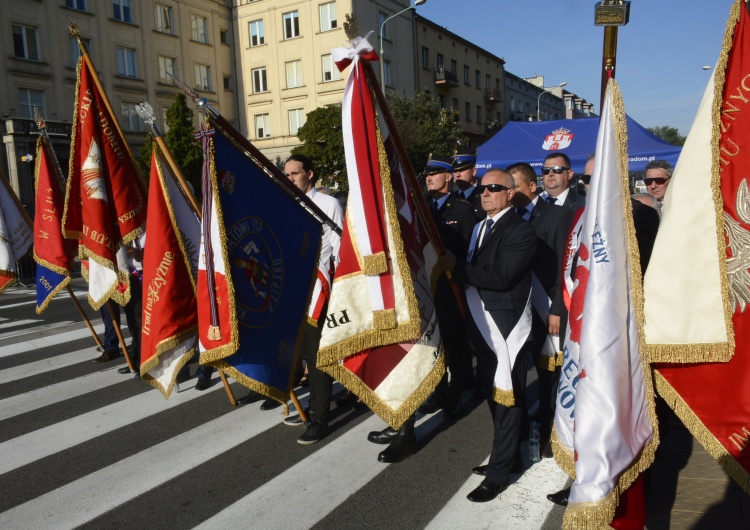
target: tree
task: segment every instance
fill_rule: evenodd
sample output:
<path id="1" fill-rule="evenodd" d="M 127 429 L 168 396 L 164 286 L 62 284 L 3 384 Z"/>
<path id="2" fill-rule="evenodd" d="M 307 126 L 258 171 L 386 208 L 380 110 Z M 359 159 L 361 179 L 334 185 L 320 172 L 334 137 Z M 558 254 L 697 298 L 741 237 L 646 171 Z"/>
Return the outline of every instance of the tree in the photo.
<path id="1" fill-rule="evenodd" d="M 425 166 L 431 153 L 452 157 L 458 145 L 464 142 L 464 134 L 459 124 L 457 111 L 440 108 L 439 99 L 432 97 L 427 91 L 421 91 L 416 94 L 414 99 L 408 99 L 398 95 L 393 96 L 389 104 L 397 128 L 416 173 L 420 172 Z"/>
<path id="2" fill-rule="evenodd" d="M 200 196 L 201 189 L 202 151 L 201 144 L 194 139 L 194 132 L 193 111 L 186 105 L 186 98 L 184 94 L 180 93 L 175 96 L 175 101 L 167 110 L 166 123 L 167 133 L 163 135 L 165 142 L 186 179 L 193 187 L 196 197 Z M 150 174 L 150 167 L 152 155 L 152 136 L 150 131 L 146 136 L 144 147 L 140 149 L 137 161 L 147 179 Z"/>
<path id="3" fill-rule="evenodd" d="M 679 146 L 683 146 L 686 139 L 686 137 L 679 134 L 679 129 L 668 126 L 657 126 L 648 128 L 648 130 L 660 138 L 674 145 Z"/>
<path id="4" fill-rule="evenodd" d="M 348 190 L 348 185 L 342 128 L 342 118 L 341 107 L 336 104 L 316 109 L 307 114 L 305 124 L 298 129 L 297 138 L 304 143 L 294 148 L 291 154 L 303 154 L 312 160 L 320 177 L 322 185 L 336 187 L 344 191 Z"/>

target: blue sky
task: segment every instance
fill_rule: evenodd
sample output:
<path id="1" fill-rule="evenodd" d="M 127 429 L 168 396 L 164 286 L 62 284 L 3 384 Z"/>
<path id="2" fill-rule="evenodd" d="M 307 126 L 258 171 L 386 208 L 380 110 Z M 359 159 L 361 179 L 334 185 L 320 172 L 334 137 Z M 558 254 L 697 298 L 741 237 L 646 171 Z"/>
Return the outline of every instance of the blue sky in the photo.
<path id="1" fill-rule="evenodd" d="M 687 135 L 720 50 L 726 23 L 733 0 L 632 0 L 629 25 L 619 28 L 616 77 L 622 92 L 627 113 L 645 127 L 667 125 L 678 128 L 681 134 Z M 603 28 L 593 25 L 595 0 L 428 0 L 416 10 L 421 15 L 505 59 L 507 70 L 521 77 L 544 75 L 547 86 L 568 82 L 565 88 L 593 103 L 598 115 L 601 83 Z M 703 71 L 704 65 L 711 65 L 711 70 Z"/>

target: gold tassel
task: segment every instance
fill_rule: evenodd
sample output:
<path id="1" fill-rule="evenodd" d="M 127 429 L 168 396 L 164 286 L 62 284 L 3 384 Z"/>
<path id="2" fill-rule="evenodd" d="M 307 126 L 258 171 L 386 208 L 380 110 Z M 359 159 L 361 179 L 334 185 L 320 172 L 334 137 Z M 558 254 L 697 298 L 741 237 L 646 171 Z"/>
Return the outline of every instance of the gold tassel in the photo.
<path id="1" fill-rule="evenodd" d="M 220 328 L 217 326 L 209 326 L 208 333 L 208 339 L 213 341 L 217 341 L 221 340 L 221 335 Z"/>

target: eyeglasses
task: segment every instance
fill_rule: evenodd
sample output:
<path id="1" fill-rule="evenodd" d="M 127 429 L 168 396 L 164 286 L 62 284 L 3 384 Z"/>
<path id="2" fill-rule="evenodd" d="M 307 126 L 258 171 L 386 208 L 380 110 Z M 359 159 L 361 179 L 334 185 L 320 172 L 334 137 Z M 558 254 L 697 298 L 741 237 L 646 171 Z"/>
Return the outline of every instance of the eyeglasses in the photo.
<path id="1" fill-rule="evenodd" d="M 478 194 L 482 194 L 486 189 L 491 192 L 494 193 L 502 191 L 510 190 L 511 188 L 498 184 L 490 184 L 484 185 L 480 184 L 476 186 Z"/>
<path id="2" fill-rule="evenodd" d="M 580 177 L 581 180 L 585 185 L 589 185 L 590 184 L 591 176 L 592 175 L 584 174 Z"/>
<path id="3" fill-rule="evenodd" d="M 671 177 L 664 178 L 660 177 L 658 178 L 648 178 L 644 179 L 645 186 L 649 186 L 654 183 L 658 185 L 664 185 Z"/>
<path id="4" fill-rule="evenodd" d="M 554 167 L 543 167 L 542 170 L 542 174 L 545 175 L 550 174 L 548 173 L 553 172 L 558 175 L 563 173 L 563 171 L 567 171 L 571 169 L 570 168 L 562 166 L 556 166 Z"/>

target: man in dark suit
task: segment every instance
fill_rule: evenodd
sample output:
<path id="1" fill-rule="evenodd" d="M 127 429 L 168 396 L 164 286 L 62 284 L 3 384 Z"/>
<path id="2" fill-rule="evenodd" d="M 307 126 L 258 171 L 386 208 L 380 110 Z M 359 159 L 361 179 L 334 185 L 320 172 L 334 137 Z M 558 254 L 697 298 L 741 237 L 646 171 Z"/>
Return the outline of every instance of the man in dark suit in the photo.
<path id="1" fill-rule="evenodd" d="M 537 197 L 536 174 L 532 166 L 526 163 L 518 163 L 507 168 L 515 183 L 514 206 L 519 215 L 530 222 L 537 234 L 537 248 L 532 264 L 533 273 L 532 284 L 532 309 L 533 315 L 531 353 L 537 370 L 539 405 L 537 417 L 540 424 L 540 444 L 542 448 L 548 443 L 554 418 L 555 392 L 559 370 L 556 361 L 558 353 L 562 351 L 562 343 L 567 315 L 561 288 L 561 272 L 567 236 L 574 215 L 570 209 L 555 207 Z"/>
<path id="2" fill-rule="evenodd" d="M 545 159 L 542 169 L 543 182 L 545 190 L 540 196 L 547 203 L 568 208 L 573 212 L 585 206 L 585 196 L 578 194 L 575 189 L 570 189 L 570 183 L 574 176 L 569 157 L 565 153 L 559 152 L 551 152 Z"/>
<path id="3" fill-rule="evenodd" d="M 487 215 L 486 219 L 477 225 L 472 235 L 468 261 L 459 261 L 450 251 L 439 258 L 444 269 L 452 272 L 452 281 L 466 286 L 467 304 L 470 314 L 467 329 L 477 348 L 478 376 L 488 401 L 494 424 L 493 446 L 488 465 L 475 468 L 474 473 L 486 476 L 483 482 L 466 497 L 473 502 L 487 502 L 497 497 L 508 485 L 508 476 L 519 454 L 520 430 L 524 400 L 526 372 L 526 353 L 523 349 L 531 327 L 530 300 L 532 259 L 536 250 L 536 236 L 532 227 L 512 211 L 511 202 L 515 192 L 513 178 L 505 170 L 493 169 L 485 174 L 477 191 L 481 192 L 482 206 Z"/>
<path id="4" fill-rule="evenodd" d="M 482 221 L 485 217 L 485 213 L 481 206 L 481 199 L 480 194 L 476 192 L 477 179 L 476 178 L 476 150 L 463 149 L 455 153 L 453 160 L 453 171 L 458 191 L 454 194 L 462 199 L 467 201 L 472 207 L 477 221 Z"/>

